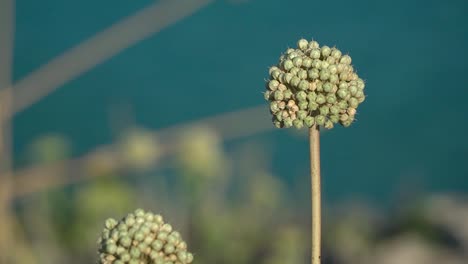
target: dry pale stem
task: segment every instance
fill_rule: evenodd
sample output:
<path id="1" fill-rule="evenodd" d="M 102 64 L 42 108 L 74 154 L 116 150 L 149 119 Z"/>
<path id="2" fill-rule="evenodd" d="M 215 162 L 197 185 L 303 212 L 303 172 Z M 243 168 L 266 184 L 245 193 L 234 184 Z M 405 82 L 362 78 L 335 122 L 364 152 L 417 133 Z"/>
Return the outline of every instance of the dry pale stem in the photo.
<path id="1" fill-rule="evenodd" d="M 320 135 L 319 126 L 315 125 L 309 130 L 310 152 L 310 158 L 311 168 L 310 172 L 311 176 L 311 193 L 312 215 L 312 226 L 311 263 L 314 264 L 321 264 L 321 187 L 320 164 Z"/>

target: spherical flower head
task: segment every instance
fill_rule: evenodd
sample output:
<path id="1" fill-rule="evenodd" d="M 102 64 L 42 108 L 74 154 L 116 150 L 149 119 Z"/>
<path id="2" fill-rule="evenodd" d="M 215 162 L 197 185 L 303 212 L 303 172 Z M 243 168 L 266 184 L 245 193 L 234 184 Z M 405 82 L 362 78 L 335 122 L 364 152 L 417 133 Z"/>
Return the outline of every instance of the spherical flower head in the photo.
<path id="1" fill-rule="evenodd" d="M 269 101 L 273 124 L 279 128 L 294 127 L 298 129 L 318 125 L 328 129 L 333 128 L 338 123 L 345 127 L 350 126 L 355 119 L 356 110 L 365 98 L 364 89 L 365 85 L 363 80 L 358 76 L 351 64 L 352 60 L 350 56 L 342 53 L 337 47 L 322 46 L 316 41 L 309 41 L 301 38 L 297 43 L 297 49 L 288 48 L 280 57 L 278 64 L 270 68 L 264 96 L 265 100 Z"/>
<path id="2" fill-rule="evenodd" d="M 193 255 L 187 251 L 187 245 L 182 239 L 180 233 L 174 230 L 171 225 L 164 222 L 161 215 L 146 212 L 141 209 L 137 209 L 119 221 L 111 218 L 105 221 L 104 227 L 101 236 L 98 240 L 99 248 L 99 259 L 98 263 L 104 264 L 111 263 L 137 263 L 141 264 L 158 263 L 175 263 L 188 264 L 193 261 Z"/>

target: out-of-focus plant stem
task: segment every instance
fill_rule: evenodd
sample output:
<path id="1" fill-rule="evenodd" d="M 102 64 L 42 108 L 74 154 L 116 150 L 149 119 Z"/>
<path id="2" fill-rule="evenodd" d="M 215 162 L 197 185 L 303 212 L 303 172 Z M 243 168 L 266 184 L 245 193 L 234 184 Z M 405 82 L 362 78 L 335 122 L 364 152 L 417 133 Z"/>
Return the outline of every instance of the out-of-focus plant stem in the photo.
<path id="1" fill-rule="evenodd" d="M 310 171 L 311 181 L 311 188 L 312 222 L 312 229 L 311 252 L 311 264 L 321 264 L 321 185 L 320 162 L 320 130 L 318 125 L 315 125 L 309 129 L 310 153 L 310 159 L 311 167 Z"/>

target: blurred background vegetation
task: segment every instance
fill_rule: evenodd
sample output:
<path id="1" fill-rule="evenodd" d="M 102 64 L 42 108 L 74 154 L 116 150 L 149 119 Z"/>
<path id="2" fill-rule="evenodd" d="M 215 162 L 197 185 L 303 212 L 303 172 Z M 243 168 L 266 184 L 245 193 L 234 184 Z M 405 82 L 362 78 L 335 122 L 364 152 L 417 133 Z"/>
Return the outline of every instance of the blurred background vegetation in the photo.
<path id="1" fill-rule="evenodd" d="M 368 98 L 360 108 L 358 121 L 348 129 L 338 128 L 322 133 L 322 159 L 324 203 L 324 264 L 465 263 L 468 258 L 468 147 L 466 113 L 467 82 L 464 77 L 468 65 L 468 6 L 466 1 L 357 1 L 209 0 L 63 1 L 25 1 L 1 0 L 0 5 L 0 263 L 36 264 L 49 263 L 92 263 L 96 261 L 96 241 L 105 219 L 109 217 L 119 218 L 138 207 L 160 213 L 183 234 L 197 263 L 308 263 L 310 227 L 308 148 L 305 131 L 274 130 L 262 94 L 267 67 L 276 63 L 280 53 L 303 36 L 351 53 L 355 67 L 366 82 Z"/>

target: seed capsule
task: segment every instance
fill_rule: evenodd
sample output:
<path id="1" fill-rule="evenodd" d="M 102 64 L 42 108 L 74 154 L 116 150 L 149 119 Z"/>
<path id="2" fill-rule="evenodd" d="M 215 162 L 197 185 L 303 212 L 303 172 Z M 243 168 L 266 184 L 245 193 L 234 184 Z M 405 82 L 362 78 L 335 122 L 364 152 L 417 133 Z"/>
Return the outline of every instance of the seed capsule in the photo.
<path id="1" fill-rule="evenodd" d="M 274 99 L 278 101 L 281 100 L 285 99 L 284 98 L 284 96 L 282 92 L 280 91 L 275 91 L 274 94 Z"/>
<path id="2" fill-rule="evenodd" d="M 308 44 L 309 44 L 307 40 L 305 39 L 300 39 L 297 44 L 298 48 L 302 50 L 306 50 L 308 48 Z"/>
<path id="3" fill-rule="evenodd" d="M 297 87 L 299 84 L 301 80 L 296 76 L 295 77 L 294 75 L 290 81 L 290 85 L 294 87 Z"/>
<path id="4" fill-rule="evenodd" d="M 325 116 L 321 115 L 319 115 L 315 117 L 315 121 L 317 125 L 322 126 L 325 124 L 326 120 Z"/>
<path id="5" fill-rule="evenodd" d="M 303 60 L 302 65 L 305 69 L 306 67 L 306 69 L 311 67 L 312 65 L 312 59 L 308 57 L 305 57 Z"/>
<path id="6" fill-rule="evenodd" d="M 313 117 L 309 116 L 308 116 L 304 118 L 304 125 L 305 125 L 310 128 L 311 127 L 314 125 L 315 121 Z"/>
<path id="7" fill-rule="evenodd" d="M 318 49 L 319 47 L 319 43 L 316 41 L 313 41 L 309 42 L 309 48 L 312 49 Z"/>
<path id="8" fill-rule="evenodd" d="M 358 99 L 357 99 L 353 97 L 351 97 L 348 101 L 348 105 L 352 108 L 357 108 L 359 104 Z"/>
<path id="9" fill-rule="evenodd" d="M 295 57 L 293 60 L 293 62 L 294 66 L 299 67 L 303 66 L 302 65 L 302 61 L 303 61 L 301 57 Z"/>
<path id="10" fill-rule="evenodd" d="M 331 49 L 327 46 L 322 46 L 321 51 L 323 57 L 328 57 L 331 53 Z"/>
<path id="11" fill-rule="evenodd" d="M 295 128 L 300 129 L 304 126 L 304 124 L 302 120 L 297 119 L 293 121 L 293 124 Z"/>
<path id="12" fill-rule="evenodd" d="M 333 48 L 331 52 L 331 56 L 333 57 L 337 60 L 339 60 L 340 59 L 342 54 L 341 51 L 335 48 Z"/>
<path id="13" fill-rule="evenodd" d="M 319 59 L 321 54 L 320 50 L 318 49 L 312 49 L 310 53 L 310 58 L 315 59 Z"/>
<path id="14" fill-rule="evenodd" d="M 300 81 L 298 86 L 299 90 L 308 90 L 309 86 L 310 86 L 308 81 L 304 80 L 302 80 Z"/>
<path id="15" fill-rule="evenodd" d="M 298 106 L 300 110 L 304 110 L 308 108 L 309 103 L 306 101 L 300 101 L 298 105 Z"/>
<path id="16" fill-rule="evenodd" d="M 278 87 L 280 83 L 276 80 L 271 80 L 270 82 L 269 80 L 268 86 L 271 91 L 275 91 Z"/>
<path id="17" fill-rule="evenodd" d="M 314 68 L 312 70 L 311 68 L 308 72 L 308 77 L 310 80 L 314 80 L 318 78 L 319 78 L 320 74 L 319 76 L 319 70 L 318 70 Z"/>
<path id="18" fill-rule="evenodd" d="M 298 77 L 303 80 L 307 79 L 308 75 L 306 70 L 302 70 L 302 68 L 297 74 Z"/>
<path id="19" fill-rule="evenodd" d="M 322 69 L 320 72 L 320 78 L 323 82 L 324 81 L 328 80 L 330 76 L 330 72 L 326 69 Z"/>
<path id="20" fill-rule="evenodd" d="M 318 103 L 320 105 L 325 103 L 326 101 L 326 99 L 324 95 L 322 94 L 318 94 L 316 100 L 315 99 L 316 103 Z"/>
<path id="21" fill-rule="evenodd" d="M 330 110 L 328 106 L 321 106 L 319 109 L 321 115 L 326 116 L 329 114 L 329 110 Z"/>
<path id="22" fill-rule="evenodd" d="M 323 126 L 327 129 L 332 129 L 334 126 L 332 121 L 328 120 L 324 123 L 326 124 Z"/>
<path id="23" fill-rule="evenodd" d="M 296 99 L 299 101 L 305 101 L 307 98 L 307 93 L 303 91 L 301 91 L 296 94 Z"/>
<path id="24" fill-rule="evenodd" d="M 294 67 L 294 64 L 292 60 L 288 59 L 284 61 L 283 64 L 283 68 L 287 71 L 288 71 Z"/>
<path id="25" fill-rule="evenodd" d="M 345 64 L 350 65 L 352 61 L 351 57 L 349 55 L 345 55 L 341 57 L 340 62 L 341 63 Z"/>

